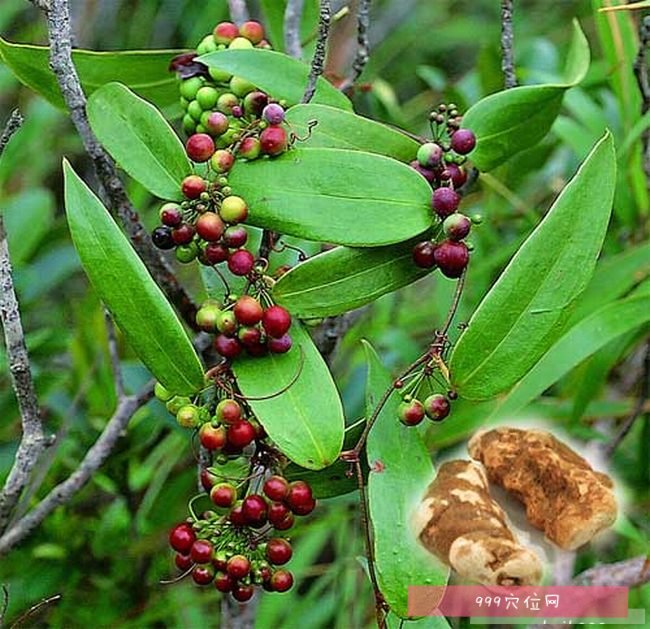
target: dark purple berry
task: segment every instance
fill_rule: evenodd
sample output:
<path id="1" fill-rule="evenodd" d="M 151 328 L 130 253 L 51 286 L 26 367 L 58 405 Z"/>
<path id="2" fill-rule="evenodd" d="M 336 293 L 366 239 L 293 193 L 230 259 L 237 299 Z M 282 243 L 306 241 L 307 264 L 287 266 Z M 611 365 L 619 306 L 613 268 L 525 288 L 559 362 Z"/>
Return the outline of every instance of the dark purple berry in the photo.
<path id="1" fill-rule="evenodd" d="M 420 146 L 417 153 L 417 159 L 420 165 L 426 168 L 435 167 L 439 165 L 443 157 L 443 149 L 437 144 L 430 142 Z"/>
<path id="2" fill-rule="evenodd" d="M 279 125 L 284 121 L 285 117 L 285 112 L 284 108 L 279 105 L 275 103 L 271 103 L 264 108 L 262 115 L 267 122 L 272 125 Z"/>
<path id="3" fill-rule="evenodd" d="M 409 165 L 420 174 L 431 184 L 433 184 L 436 178 L 436 175 L 434 171 L 425 167 L 421 166 L 418 160 L 413 160 Z"/>
<path id="4" fill-rule="evenodd" d="M 254 257 L 250 252 L 245 249 L 239 249 L 232 254 L 228 259 L 228 268 L 234 275 L 241 276 L 248 275 L 253 269 L 255 261 Z"/>
<path id="5" fill-rule="evenodd" d="M 164 250 L 172 249 L 175 245 L 174 239 L 172 237 L 172 229 L 167 226 L 160 226 L 153 230 L 152 235 L 152 241 L 157 248 Z"/>
<path id="6" fill-rule="evenodd" d="M 456 211 L 460 203 L 461 198 L 454 190 L 448 187 L 442 187 L 434 190 L 432 201 L 432 206 L 434 210 L 440 217 L 445 218 Z"/>
<path id="7" fill-rule="evenodd" d="M 414 399 L 402 402 L 399 407 L 398 413 L 400 421 L 407 426 L 415 426 L 422 422 L 426 413 L 423 405 L 418 399 Z"/>
<path id="8" fill-rule="evenodd" d="M 292 345 L 292 340 L 290 334 L 286 334 L 279 338 L 270 337 L 267 342 L 268 349 L 272 353 L 278 354 L 282 354 L 286 353 L 291 349 Z"/>
<path id="9" fill-rule="evenodd" d="M 451 137 L 451 148 L 457 153 L 461 155 L 467 155 L 473 150 L 476 144 L 476 138 L 474 134 L 471 130 L 461 128 L 454 132 Z"/>
<path id="10" fill-rule="evenodd" d="M 465 244 L 454 242 L 447 240 L 439 244 L 436 248 L 434 253 L 435 261 L 441 271 L 446 277 L 454 279 L 460 277 L 467 266 L 469 261 L 469 252 Z"/>
<path id="11" fill-rule="evenodd" d="M 434 243 L 430 241 L 423 241 L 414 246 L 412 255 L 414 263 L 420 268 L 429 269 L 433 268 L 435 265 L 434 253 L 435 247 Z"/>
<path id="12" fill-rule="evenodd" d="M 444 395 L 438 394 L 432 394 L 425 400 L 424 404 L 425 412 L 430 419 L 434 421 L 441 421 L 449 415 L 450 409 L 450 404 L 448 399 Z"/>
<path id="13" fill-rule="evenodd" d="M 446 218 L 443 223 L 443 228 L 444 232 L 449 239 L 453 241 L 460 241 L 467 237 L 471 230 L 472 221 L 467 217 L 458 213 L 454 213 Z"/>

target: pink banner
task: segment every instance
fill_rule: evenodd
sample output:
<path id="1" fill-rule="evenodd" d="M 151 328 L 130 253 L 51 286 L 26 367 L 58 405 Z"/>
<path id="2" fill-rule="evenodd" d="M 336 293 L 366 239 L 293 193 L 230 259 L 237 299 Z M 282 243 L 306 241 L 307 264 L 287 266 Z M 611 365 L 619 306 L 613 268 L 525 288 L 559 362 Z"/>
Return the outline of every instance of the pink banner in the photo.
<path id="1" fill-rule="evenodd" d="M 416 617 L 438 615 L 453 617 L 515 617 L 526 618 L 530 617 L 613 618 L 626 618 L 628 614 L 628 587 L 558 586 L 538 587 L 470 586 L 409 586 L 408 599 L 408 614 Z"/>

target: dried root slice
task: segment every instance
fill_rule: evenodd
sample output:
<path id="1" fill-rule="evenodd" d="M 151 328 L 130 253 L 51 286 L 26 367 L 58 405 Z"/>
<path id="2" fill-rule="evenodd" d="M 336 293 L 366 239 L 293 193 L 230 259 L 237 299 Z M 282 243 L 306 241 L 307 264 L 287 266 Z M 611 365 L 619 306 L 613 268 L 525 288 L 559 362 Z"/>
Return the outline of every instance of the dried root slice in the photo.
<path id="1" fill-rule="evenodd" d="M 471 456 L 484 464 L 490 481 L 496 483 L 511 493 L 525 505 L 527 516 L 532 525 L 544 532 L 548 539 L 564 549 L 573 550 L 588 542 L 598 533 L 613 524 L 616 518 L 617 508 L 611 480 L 604 474 L 594 471 L 589 463 L 560 441 L 547 432 L 536 430 L 525 430 L 510 428 L 501 428 L 484 432 L 479 432 L 469 441 L 468 448 Z"/>
<path id="2" fill-rule="evenodd" d="M 481 466 L 473 462 L 457 460 L 446 463 L 440 467 L 436 478 L 429 487 L 418 513 L 418 520 L 420 524 L 419 539 L 427 549 L 452 568 L 463 578 L 485 585 L 534 585 L 539 583 L 542 573 L 541 561 L 533 552 L 519 544 L 508 526 L 505 514 L 489 493 L 486 475 Z"/>

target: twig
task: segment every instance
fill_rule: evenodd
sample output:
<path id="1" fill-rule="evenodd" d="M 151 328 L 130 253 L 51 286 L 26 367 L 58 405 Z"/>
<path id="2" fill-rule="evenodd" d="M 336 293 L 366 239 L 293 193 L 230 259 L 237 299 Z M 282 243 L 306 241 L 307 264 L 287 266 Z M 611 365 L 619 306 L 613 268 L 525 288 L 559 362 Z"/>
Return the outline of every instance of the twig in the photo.
<path id="1" fill-rule="evenodd" d="M 74 472 L 65 480 L 53 488 L 47 496 L 35 507 L 19 520 L 0 537 L 0 556 L 7 553 L 30 534 L 55 508 L 68 502 L 88 481 L 95 472 L 103 465 L 121 436 L 129 421 L 137 410 L 146 404 L 153 396 L 153 382 L 150 382 L 144 389 L 137 394 L 122 398 L 118 403 L 116 410 L 102 432 Z"/>
<path id="2" fill-rule="evenodd" d="M 302 99 L 302 103 L 309 103 L 315 94 L 318 79 L 323 74 L 327 49 L 327 40 L 329 33 L 331 22 L 331 0 L 320 0 L 319 25 L 318 36 L 312 61 L 307 85 Z"/>
<path id="3" fill-rule="evenodd" d="M 641 114 L 644 115 L 650 110 L 650 82 L 647 52 L 650 45 L 650 16 L 646 16 L 640 21 L 639 28 L 639 38 L 640 42 L 637 56 L 635 60 L 633 68 L 634 72 L 642 98 L 641 109 Z M 650 187 L 650 129 L 646 129 L 641 136 L 643 151 L 643 156 L 644 170 L 646 177 L 648 187 Z"/>
<path id="4" fill-rule="evenodd" d="M 640 383 L 640 389 L 636 404 L 631 414 L 624 422 L 619 431 L 606 446 L 605 451 L 606 456 L 611 458 L 618 447 L 628 434 L 639 417 L 644 414 L 646 403 L 650 394 L 650 341 L 646 345 L 641 378 Z"/>
<path id="5" fill-rule="evenodd" d="M 239 26 L 250 19 L 250 17 L 246 2 L 246 0 L 228 0 L 230 15 L 233 22 Z"/>
<path id="6" fill-rule="evenodd" d="M 11 514 L 47 442 L 42 426 L 39 407 L 32 376 L 28 352 L 26 346 L 17 297 L 14 289 L 8 244 L 1 211 L 0 214 L 0 318 L 2 322 L 8 365 L 21 419 L 22 435 L 12 466 L 0 494 L 0 533 L 5 530 Z M 0 155 L 22 122 L 20 114 L 14 110 L 0 139 Z"/>
<path id="7" fill-rule="evenodd" d="M 62 597 L 61 593 L 56 595 L 50 596 L 41 600 L 27 610 L 17 619 L 11 625 L 10 629 L 16 629 L 22 625 L 27 620 L 36 614 L 44 608 L 60 601 Z"/>
<path id="8" fill-rule="evenodd" d="M 104 311 L 109 354 L 115 387 L 115 390 L 118 397 L 123 397 L 125 393 L 123 376 L 120 361 L 115 326 L 109 311 L 105 309 Z"/>
<path id="9" fill-rule="evenodd" d="M 369 60 L 370 47 L 369 42 L 370 8 L 371 0 L 359 0 L 357 16 L 357 52 L 352 67 L 352 74 L 340 87 L 341 91 L 345 91 L 354 85 L 363 72 Z"/>
<path id="10" fill-rule="evenodd" d="M 634 558 L 610 564 L 604 564 L 598 565 L 583 572 L 574 578 L 573 582 L 575 585 L 594 586 L 605 586 L 610 587 L 614 586 L 635 587 L 650 582 L 650 559 L 646 556 L 639 556 Z"/>
<path id="11" fill-rule="evenodd" d="M 505 88 L 509 89 L 517 85 L 514 60 L 514 38 L 512 18 L 513 18 L 513 0 L 502 0 L 501 5 L 501 42 L 502 64 L 502 70 L 504 74 L 504 80 Z"/>
<path id="12" fill-rule="evenodd" d="M 23 117 L 18 109 L 14 109 L 11 114 L 6 124 L 0 137 L 0 157 L 5 149 L 11 138 L 19 129 L 23 123 Z"/>
<path id="13" fill-rule="evenodd" d="M 298 59 L 302 58 L 302 50 L 300 33 L 300 29 L 304 3 L 304 0 L 288 0 L 285 11 L 284 18 L 284 29 L 285 49 L 287 54 L 292 57 Z"/>
<path id="14" fill-rule="evenodd" d="M 47 3 L 30 0 L 33 4 L 45 11 L 47 22 L 50 45 L 50 63 L 73 123 L 93 164 L 96 174 L 113 215 L 119 219 L 139 255 L 168 297 L 177 307 L 189 325 L 196 328 L 195 317 L 196 307 L 187 293 L 177 280 L 170 267 L 159 251 L 154 248 L 149 235 L 130 202 L 113 162 L 101 145 L 91 129 L 86 113 L 86 98 L 81 86 L 77 72 L 72 59 L 72 35 L 68 0 L 51 0 Z"/>
<path id="15" fill-rule="evenodd" d="M 367 312 L 367 308 L 361 308 L 340 316 L 327 318 L 316 330 L 313 336 L 314 341 L 321 354 L 329 364 L 338 347 L 340 341 L 351 327 Z"/>
<path id="16" fill-rule="evenodd" d="M 2 603 L 0 606 L 0 627 L 3 627 L 4 621 L 8 607 L 9 601 L 9 591 L 7 585 L 3 583 L 0 587 L 2 594 Z"/>

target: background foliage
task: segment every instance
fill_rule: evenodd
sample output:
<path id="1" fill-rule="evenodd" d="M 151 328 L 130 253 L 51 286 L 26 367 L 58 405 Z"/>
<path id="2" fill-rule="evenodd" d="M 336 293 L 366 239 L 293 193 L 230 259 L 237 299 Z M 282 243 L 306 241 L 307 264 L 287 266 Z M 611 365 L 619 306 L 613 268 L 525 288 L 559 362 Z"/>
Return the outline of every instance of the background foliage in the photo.
<path id="1" fill-rule="evenodd" d="M 592 63 L 582 85 L 566 92 L 559 116 L 542 142 L 484 177 L 466 203 L 486 218 L 472 239 L 475 249 L 459 320 L 466 320 L 522 241 L 528 236 L 606 127 L 612 130 L 618 151 L 619 171 L 613 217 L 596 274 L 566 327 L 574 335 L 554 352 L 556 365 L 568 365 L 558 383 L 536 374 L 520 406 L 510 408 L 518 417 L 545 418 L 577 439 L 597 443 L 607 441 L 615 431 L 614 420 L 626 417 L 634 408 L 648 333 L 647 317 L 625 311 L 636 323 L 612 336 L 606 333 L 620 318 L 621 297 L 649 295 L 648 193 L 639 147 L 641 102 L 631 70 L 637 46 L 629 39 L 619 48 L 607 19 L 594 17 L 599 1 L 518 1 L 515 22 L 517 72 L 522 83 L 564 84 L 563 64 L 572 34 L 571 18 L 578 17 L 591 45 Z M 138 414 L 110 460 L 68 507 L 59 508 L 32 537 L 0 562 L 0 581 L 10 586 L 9 620 L 43 597 L 61 592 L 62 601 L 45 612 L 48 624 L 72 627 L 217 626 L 220 604 L 213 591 L 203 592 L 186 582 L 172 587 L 158 583 L 172 572 L 166 541 L 167 528 L 185 515 L 186 498 L 195 486 L 194 454 L 185 434 L 155 400 Z M 27 120 L 0 163 L 0 194 L 37 387 L 50 430 L 58 433 L 57 445 L 47 451 L 33 493 L 38 498 L 74 468 L 111 413 L 115 403 L 102 310 L 96 293 L 90 289 L 70 239 L 64 214 L 60 163 L 64 154 L 87 181 L 92 181 L 90 166 L 66 115 L 19 83 L 0 62 L 0 120 L 18 104 Z M 464 109 L 503 86 L 499 52 L 499 3 L 493 0 L 461 1 L 379 0 L 374 4 L 371 59 L 364 77 L 373 87 L 355 96 L 358 111 L 422 134 L 428 109 L 436 102 L 454 100 Z M 360 627 L 373 624 L 372 592 L 357 556 L 363 554 L 354 492 L 322 502 L 315 515 L 296 528 L 294 569 L 299 585 L 287 595 L 263 597 L 257 611 L 256 627 Z M 346 335 L 332 364 L 349 422 L 364 415 L 366 366 L 361 337 L 370 340 L 390 370 L 408 364 L 421 353 L 433 323 L 443 321 L 454 284 L 437 274 L 374 302 Z M 78 47 L 100 50 L 191 47 L 228 12 L 220 0 L 199 3 L 186 0 L 73 2 Z M 616 452 L 614 463 L 628 507 L 613 536 L 603 545 L 578 555 L 576 573 L 598 562 L 615 561 L 646 553 L 650 526 L 650 420 L 646 414 Z M 427 435 L 436 461 L 448 454 L 477 424 L 500 415 L 492 403 L 462 402 L 448 423 Z M 23 0 L 2 0 L 0 34 L 11 42 L 46 43 L 43 19 Z M 17 443 L 17 413 L 3 356 L 0 351 L 0 478 L 7 472 Z M 157 221 L 154 199 L 132 181 L 128 192 L 150 228 Z M 123 343 L 127 388 L 135 391 L 149 376 Z M 631 606 L 650 608 L 649 586 L 636 591 Z M 307 0 L 306 35 L 315 30 L 315 2 Z M 178 270 L 197 296 L 204 290 L 185 269 Z M 574 351 L 593 339 L 580 364 L 570 363 Z M 602 317 L 594 323 L 572 327 L 588 315 Z"/>

